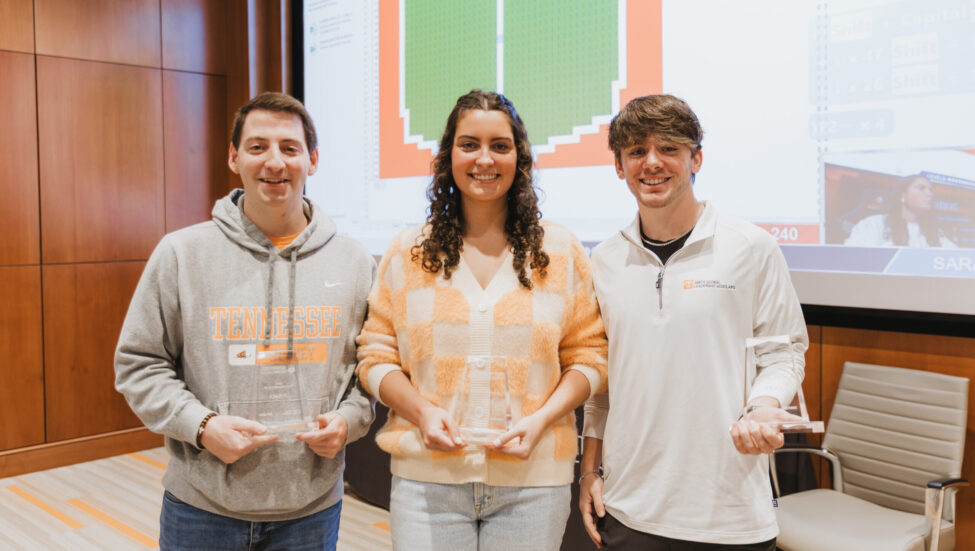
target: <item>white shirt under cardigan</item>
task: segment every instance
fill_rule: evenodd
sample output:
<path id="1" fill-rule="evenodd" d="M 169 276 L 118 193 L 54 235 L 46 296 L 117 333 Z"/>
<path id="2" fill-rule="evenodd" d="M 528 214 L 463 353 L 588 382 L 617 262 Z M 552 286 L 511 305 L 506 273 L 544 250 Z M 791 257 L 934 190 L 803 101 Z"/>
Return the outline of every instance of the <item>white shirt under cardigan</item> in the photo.
<path id="1" fill-rule="evenodd" d="M 609 341 L 609 393 L 594 396 L 587 405 L 584 435 L 603 439 L 604 499 L 609 513 L 631 529 L 676 539 L 714 543 L 743 544 L 769 540 L 778 534 L 769 482 L 767 456 L 739 454 L 728 432 L 744 404 L 746 385 L 751 396 L 768 395 L 788 404 L 802 380 L 804 361 L 794 371 L 790 362 L 760 366 L 754 381 L 746 382 L 744 340 L 751 336 L 790 334 L 800 360 L 808 342 L 804 320 L 782 255 L 773 239 L 764 231 L 744 221 L 722 216 L 708 204 L 683 248 L 675 253 L 663 268 L 656 256 L 642 246 L 638 218 L 627 228 L 598 246 L 593 253 L 594 283 Z M 655 285 L 661 273 L 659 293 Z"/>

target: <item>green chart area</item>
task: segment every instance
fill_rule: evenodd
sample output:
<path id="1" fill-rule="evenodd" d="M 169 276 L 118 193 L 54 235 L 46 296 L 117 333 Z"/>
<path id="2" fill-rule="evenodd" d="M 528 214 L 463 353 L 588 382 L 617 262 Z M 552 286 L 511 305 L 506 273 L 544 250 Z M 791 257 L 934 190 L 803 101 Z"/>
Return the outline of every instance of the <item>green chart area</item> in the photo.
<path id="1" fill-rule="evenodd" d="M 516 105 L 529 130 L 529 138 L 534 145 L 546 144 L 550 137 L 572 135 L 572 127 L 592 124 L 593 117 L 611 115 L 613 111 L 613 81 L 619 79 L 619 27 L 618 0 L 481 0 L 460 2 L 453 0 L 405 0 L 405 101 L 410 113 L 409 134 L 422 136 L 423 141 L 439 140 L 447 116 L 457 97 L 473 88 L 496 90 L 500 82 L 503 91 Z M 498 2 L 503 2 L 503 36 L 499 39 L 497 22 Z M 498 78 L 499 65 L 497 55 L 499 41 L 503 46 L 502 79 Z"/>
<path id="2" fill-rule="evenodd" d="M 439 140 L 443 132 L 446 119 L 459 96 L 475 88 L 493 90 L 496 85 L 496 15 L 497 9 L 495 0 L 458 1 L 454 0 L 407 0 L 405 4 L 405 101 L 410 113 L 409 134 L 422 136 L 423 141 Z"/>

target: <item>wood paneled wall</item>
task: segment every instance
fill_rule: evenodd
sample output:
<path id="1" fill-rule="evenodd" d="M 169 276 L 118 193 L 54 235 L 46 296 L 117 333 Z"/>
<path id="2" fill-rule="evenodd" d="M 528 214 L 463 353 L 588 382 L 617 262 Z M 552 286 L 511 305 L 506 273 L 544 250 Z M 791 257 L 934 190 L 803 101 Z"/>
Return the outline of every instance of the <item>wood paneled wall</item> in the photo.
<path id="1" fill-rule="evenodd" d="M 44 399 L 42 353 L 42 318 L 40 272 L 39 266 L 9 266 L 0 268 L 0 331 L 0 353 L 2 357 L 2 383 L 0 387 L 0 418 L 4 427 L 0 432 L 0 450 L 40 444 L 45 441 L 44 422 Z"/>
<path id="2" fill-rule="evenodd" d="M 128 305 L 144 266 L 145 262 L 98 262 L 48 265 L 42 269 L 45 376 L 44 382 L 46 401 L 45 414 L 48 443 L 141 426 L 140 420 L 130 411 L 121 395 L 115 391 L 113 361 L 115 345 Z"/>
<path id="3" fill-rule="evenodd" d="M 88 0 L 81 2 L 74 0 L 34 0 L 34 22 L 36 49 L 37 54 L 131 65 L 160 67 L 160 0 Z"/>
<path id="4" fill-rule="evenodd" d="M 146 259 L 163 234 L 164 222 L 161 73 L 158 69 L 54 57 L 38 56 L 37 70 L 42 248 L 43 263 L 97 262 Z"/>
<path id="5" fill-rule="evenodd" d="M 149 254 L 165 232 L 208 219 L 214 201 L 228 192 L 233 183 L 226 165 L 229 116 L 251 95 L 248 39 L 249 2 L 227 0 L 0 0 L 0 125 L 7 139 L 0 151 L 0 231 L 8 237 L 0 243 L 0 393 L 0 477 L 161 444 L 161 438 L 147 433 L 114 387 L 113 351 L 128 304 Z"/>
<path id="6" fill-rule="evenodd" d="M 9 237 L 0 241 L 0 265 L 35 265 L 39 263 L 40 253 L 40 239 L 38 203 L 38 152 L 36 116 L 34 56 L 29 54 L 0 51 L 0 73 L 3 77 L 3 83 L 0 87 L 0 127 L 7 134 L 4 147 L 0 148 L 0 187 L 3 191 L 3 199 L 0 203 L 0 234 Z"/>
<path id="7" fill-rule="evenodd" d="M 33 0 L 0 0 L 0 50 L 34 53 Z"/>
<path id="8" fill-rule="evenodd" d="M 164 122 L 165 178 L 165 231 L 169 232 L 202 220 L 209 219 L 214 197 L 223 196 L 231 186 L 231 174 L 226 163 L 230 122 L 225 109 L 228 88 L 227 77 L 175 71 L 163 71 L 163 112 L 167 114 Z"/>

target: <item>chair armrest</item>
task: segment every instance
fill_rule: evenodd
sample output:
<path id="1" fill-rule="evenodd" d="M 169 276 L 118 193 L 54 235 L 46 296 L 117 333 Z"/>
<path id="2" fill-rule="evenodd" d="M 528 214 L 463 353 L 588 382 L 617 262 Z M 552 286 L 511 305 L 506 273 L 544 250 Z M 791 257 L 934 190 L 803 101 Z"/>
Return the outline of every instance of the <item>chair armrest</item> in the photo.
<path id="1" fill-rule="evenodd" d="M 968 480 L 963 478 L 944 478 L 942 479 L 934 480 L 927 482 L 927 488 L 939 490 L 944 490 L 955 487 L 964 487 L 969 486 Z"/>
<path id="2" fill-rule="evenodd" d="M 944 512 L 944 501 L 946 492 L 951 489 L 970 485 L 965 478 L 945 478 L 930 481 L 926 484 L 925 497 L 925 514 L 930 526 L 929 550 L 938 551 L 939 549 L 941 525 Z M 949 520 L 953 520 L 953 514 L 954 506 L 951 507 L 952 514 Z M 954 492 L 951 493 L 952 505 L 954 502 Z"/>
<path id="3" fill-rule="evenodd" d="M 837 491 L 843 491 L 842 475 L 840 467 L 840 460 L 836 455 L 827 449 L 812 445 L 796 444 L 774 450 L 773 455 L 783 453 L 797 453 L 802 452 L 820 456 L 826 459 L 830 462 L 833 482 L 833 489 Z"/>

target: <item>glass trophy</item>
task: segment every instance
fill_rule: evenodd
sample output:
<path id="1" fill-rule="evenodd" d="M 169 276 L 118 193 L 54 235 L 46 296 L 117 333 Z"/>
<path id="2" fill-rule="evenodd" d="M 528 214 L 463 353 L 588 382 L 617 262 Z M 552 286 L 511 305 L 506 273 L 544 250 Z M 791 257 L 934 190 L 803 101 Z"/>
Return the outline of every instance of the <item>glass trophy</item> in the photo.
<path id="1" fill-rule="evenodd" d="M 309 398 L 303 386 L 300 370 L 292 354 L 281 350 L 266 350 L 257 352 L 257 364 L 250 366 L 248 377 L 241 377 L 238 382 L 245 383 L 241 386 L 244 396 L 231 396 L 230 401 L 218 405 L 218 411 L 222 414 L 234 415 L 258 422 L 267 427 L 268 433 L 296 433 L 318 428 L 317 415 L 329 409 L 328 398 Z M 246 383 L 247 378 L 253 380 L 252 386 Z"/>
<path id="2" fill-rule="evenodd" d="M 793 371 L 796 371 L 797 354 L 789 335 L 778 335 L 774 336 L 749 338 L 745 340 L 746 356 L 746 395 L 757 372 L 758 358 L 766 359 L 771 362 L 779 362 L 786 361 L 791 362 Z M 792 402 L 782 408 L 789 413 L 801 418 L 800 420 L 785 422 L 771 422 L 763 423 L 776 427 L 783 433 L 823 433 L 825 428 L 823 422 L 810 420 L 801 384 L 799 384 Z"/>
<path id="3" fill-rule="evenodd" d="M 462 438 L 469 444 L 482 446 L 490 443 L 511 428 L 512 420 L 512 412 L 507 359 L 503 356 L 476 355 L 467 357 L 460 387 L 450 400 L 448 411 L 459 426 Z"/>

